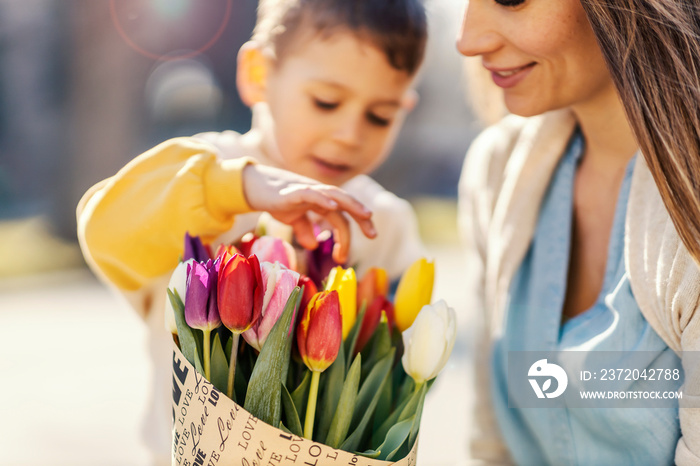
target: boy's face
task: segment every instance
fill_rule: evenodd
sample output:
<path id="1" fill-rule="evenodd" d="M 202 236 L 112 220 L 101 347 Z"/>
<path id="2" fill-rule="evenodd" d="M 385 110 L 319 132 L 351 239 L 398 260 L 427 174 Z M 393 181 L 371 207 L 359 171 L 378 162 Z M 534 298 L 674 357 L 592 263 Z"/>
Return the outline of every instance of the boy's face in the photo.
<path id="1" fill-rule="evenodd" d="M 409 92 L 412 76 L 391 66 L 383 52 L 349 32 L 334 33 L 330 38 L 300 38 L 288 51 L 278 64 L 270 69 L 266 80 L 265 97 L 271 117 L 265 134 L 267 155 L 282 167 L 328 184 L 340 185 L 359 174 L 370 172 L 383 162 L 391 148 L 403 121 L 410 98 Z"/>

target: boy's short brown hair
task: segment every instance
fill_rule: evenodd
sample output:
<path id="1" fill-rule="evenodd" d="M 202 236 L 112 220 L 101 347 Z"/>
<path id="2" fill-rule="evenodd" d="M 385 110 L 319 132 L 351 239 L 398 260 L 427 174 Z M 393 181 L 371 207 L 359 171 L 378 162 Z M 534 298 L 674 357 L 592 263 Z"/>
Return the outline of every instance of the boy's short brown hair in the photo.
<path id="1" fill-rule="evenodd" d="M 302 32 L 306 26 L 311 31 L 324 37 L 328 37 L 337 30 L 345 28 L 366 40 L 384 52 L 391 66 L 412 75 L 417 71 L 423 59 L 427 34 L 427 23 L 425 10 L 421 0 L 260 0 L 257 23 L 253 33 L 253 40 L 271 49 L 277 58 L 282 59 L 285 51 Z"/>

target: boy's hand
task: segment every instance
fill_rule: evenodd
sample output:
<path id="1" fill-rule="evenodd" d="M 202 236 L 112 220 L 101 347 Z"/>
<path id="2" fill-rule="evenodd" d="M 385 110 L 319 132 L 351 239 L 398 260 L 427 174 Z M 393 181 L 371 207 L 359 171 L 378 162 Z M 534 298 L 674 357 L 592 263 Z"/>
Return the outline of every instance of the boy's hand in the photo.
<path id="1" fill-rule="evenodd" d="M 340 188 L 322 184 L 309 178 L 284 170 L 258 164 L 248 164 L 243 171 L 243 186 L 245 197 L 252 210 L 269 212 L 274 218 L 293 227 L 294 233 L 299 244 L 308 249 L 315 249 L 318 245 L 308 213 L 312 211 L 325 218 L 332 227 L 335 240 L 333 255 L 334 260 L 339 263 L 345 263 L 349 252 L 350 238 L 349 222 L 341 211 L 347 212 L 358 224 L 365 235 L 370 238 L 376 237 L 376 233 L 371 219 L 372 213 L 361 203 Z"/>

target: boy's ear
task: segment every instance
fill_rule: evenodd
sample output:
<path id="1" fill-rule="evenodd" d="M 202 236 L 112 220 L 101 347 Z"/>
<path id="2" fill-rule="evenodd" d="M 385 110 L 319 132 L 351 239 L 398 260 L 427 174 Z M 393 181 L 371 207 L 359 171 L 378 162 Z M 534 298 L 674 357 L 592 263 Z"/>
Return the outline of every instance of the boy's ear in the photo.
<path id="1" fill-rule="evenodd" d="M 401 102 L 401 106 L 407 113 L 413 110 L 418 103 L 420 99 L 418 92 L 414 89 L 409 89 L 402 98 Z"/>
<path id="2" fill-rule="evenodd" d="M 270 64 L 269 59 L 265 54 L 259 44 L 249 41 L 240 48 L 237 58 L 237 76 L 236 78 L 239 95 L 244 104 L 250 107 L 257 103 L 265 101 L 266 82 Z"/>

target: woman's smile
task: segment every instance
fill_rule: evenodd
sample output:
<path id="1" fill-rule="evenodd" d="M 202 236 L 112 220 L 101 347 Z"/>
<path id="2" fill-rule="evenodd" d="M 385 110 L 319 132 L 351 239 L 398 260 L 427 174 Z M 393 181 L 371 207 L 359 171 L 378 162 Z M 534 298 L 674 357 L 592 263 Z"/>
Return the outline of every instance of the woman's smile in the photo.
<path id="1" fill-rule="evenodd" d="M 513 87 L 522 81 L 530 72 L 536 64 L 534 62 L 523 66 L 508 68 L 498 68 L 485 65 L 485 68 L 491 72 L 492 78 L 495 84 L 502 88 L 508 88 Z"/>

